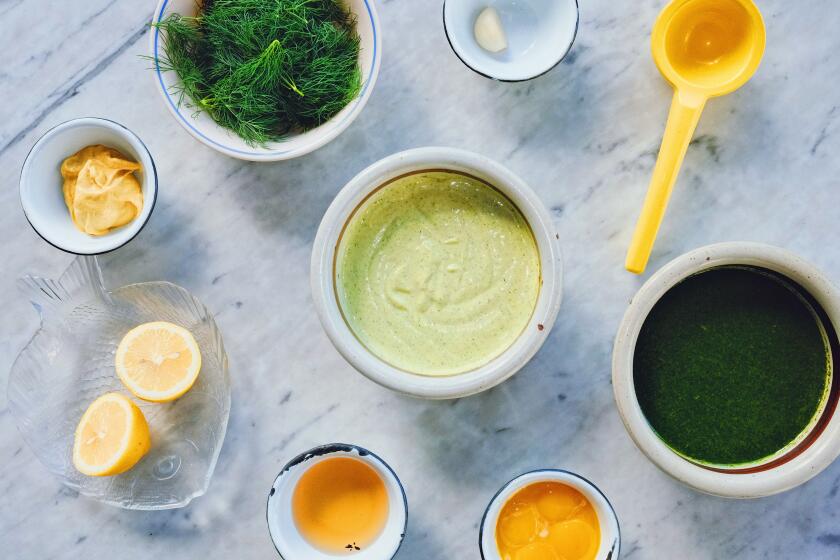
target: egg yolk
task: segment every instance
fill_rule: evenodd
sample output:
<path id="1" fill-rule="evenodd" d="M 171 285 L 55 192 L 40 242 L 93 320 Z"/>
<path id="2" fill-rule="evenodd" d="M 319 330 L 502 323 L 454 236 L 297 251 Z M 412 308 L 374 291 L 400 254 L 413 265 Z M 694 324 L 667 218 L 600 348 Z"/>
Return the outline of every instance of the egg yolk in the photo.
<path id="1" fill-rule="evenodd" d="M 496 542 L 502 560 L 594 560 L 600 545 L 600 527 L 598 517 L 592 505 L 584 495 L 569 485 L 554 481 L 534 483 L 521 489 L 506 502 L 500 513 L 496 529 Z"/>

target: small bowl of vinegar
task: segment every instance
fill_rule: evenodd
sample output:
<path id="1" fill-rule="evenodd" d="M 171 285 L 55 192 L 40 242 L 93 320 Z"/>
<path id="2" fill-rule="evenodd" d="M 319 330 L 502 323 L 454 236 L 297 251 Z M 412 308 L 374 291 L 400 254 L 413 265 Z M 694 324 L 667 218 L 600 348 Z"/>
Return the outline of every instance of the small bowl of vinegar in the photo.
<path id="1" fill-rule="evenodd" d="M 394 471 L 378 456 L 360 446 L 336 443 L 314 448 L 299 455 L 286 464 L 270 489 L 267 502 L 267 521 L 273 544 L 282 559 L 328 560 L 340 557 L 351 557 L 355 560 L 389 560 L 395 556 L 404 538 L 407 522 L 407 499 L 401 483 Z"/>

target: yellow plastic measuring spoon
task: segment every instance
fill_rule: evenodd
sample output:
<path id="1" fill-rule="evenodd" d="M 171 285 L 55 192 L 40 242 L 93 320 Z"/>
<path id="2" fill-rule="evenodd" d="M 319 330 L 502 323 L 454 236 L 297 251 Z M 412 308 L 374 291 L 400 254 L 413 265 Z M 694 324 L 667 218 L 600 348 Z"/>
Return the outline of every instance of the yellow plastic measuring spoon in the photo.
<path id="1" fill-rule="evenodd" d="M 673 0 L 659 15 L 652 32 L 652 53 L 659 70 L 675 90 L 665 132 L 649 188 L 626 259 L 625 269 L 637 274 L 644 271 L 679 170 L 705 104 L 709 98 L 727 94 L 742 86 L 755 72 L 761 60 L 765 45 L 765 29 L 760 12 L 751 0 Z"/>

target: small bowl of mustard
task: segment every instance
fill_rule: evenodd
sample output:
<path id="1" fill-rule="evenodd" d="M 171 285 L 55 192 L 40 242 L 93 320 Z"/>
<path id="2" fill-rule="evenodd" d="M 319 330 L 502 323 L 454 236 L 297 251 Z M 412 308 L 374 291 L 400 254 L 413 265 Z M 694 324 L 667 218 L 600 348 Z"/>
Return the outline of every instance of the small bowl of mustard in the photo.
<path id="1" fill-rule="evenodd" d="M 154 161 L 148 149 L 138 136 L 119 123 L 101 118 L 80 118 L 65 122 L 47 131 L 34 145 L 25 159 L 20 176 L 20 200 L 26 218 L 37 234 L 54 247 L 77 255 L 96 255 L 114 250 L 128 243 L 142 230 L 151 215 L 157 197 L 158 183 Z"/>
<path id="2" fill-rule="evenodd" d="M 561 295 L 560 237 L 545 206 L 530 186 L 505 167 L 479 154 L 451 148 L 428 147 L 393 154 L 365 169 L 339 192 L 323 218 L 313 246 L 311 277 L 314 303 L 325 331 L 339 352 L 364 376 L 398 393 L 430 399 L 456 398 L 478 393 L 499 384 L 521 369 L 545 342 L 559 310 Z"/>

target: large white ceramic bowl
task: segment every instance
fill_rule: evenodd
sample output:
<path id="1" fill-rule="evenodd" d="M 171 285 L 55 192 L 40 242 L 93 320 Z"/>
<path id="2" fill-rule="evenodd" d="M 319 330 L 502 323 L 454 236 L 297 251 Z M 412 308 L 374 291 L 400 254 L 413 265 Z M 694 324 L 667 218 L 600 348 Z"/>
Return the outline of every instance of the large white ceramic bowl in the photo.
<path id="1" fill-rule="evenodd" d="M 159 28 L 153 28 L 150 37 L 150 52 L 154 62 L 154 76 L 156 87 L 173 117 L 195 138 L 206 145 L 226 155 L 240 159 L 265 162 L 291 159 L 311 152 L 333 140 L 347 128 L 359 114 L 369 99 L 378 75 L 381 61 L 382 45 L 380 25 L 374 0 L 349 0 L 345 3 L 357 19 L 356 30 L 360 38 L 359 62 L 363 81 L 360 95 L 329 121 L 314 129 L 301 133 L 290 134 L 280 142 L 271 143 L 264 147 L 250 146 L 234 133 L 218 125 L 205 113 L 196 111 L 187 98 L 180 104 L 175 90 L 179 81 L 175 72 L 163 71 L 157 61 L 162 53 L 162 37 Z M 172 13 L 191 15 L 196 11 L 196 0 L 160 0 L 153 17 L 153 23 L 157 23 Z"/>
<path id="2" fill-rule="evenodd" d="M 731 242 L 707 246 L 680 256 L 652 275 L 633 298 L 620 326 L 614 345 L 612 375 L 615 398 L 620 415 L 629 434 L 641 451 L 658 467 L 679 481 L 697 490 L 714 495 L 735 498 L 754 498 L 778 493 L 802 484 L 826 468 L 840 453 L 840 415 L 836 410 L 836 399 L 827 405 L 820 420 L 809 436 L 791 450 L 770 462 L 743 469 L 724 469 L 699 465 L 680 456 L 660 439 L 646 420 L 635 394 L 633 371 L 634 350 L 641 327 L 652 308 L 667 291 L 687 277 L 711 268 L 730 265 L 741 265 L 766 268 L 783 275 L 808 292 L 825 313 L 834 331 L 828 336 L 835 339 L 840 325 L 840 295 L 828 279 L 815 267 L 794 254 L 782 249 L 757 243 Z M 832 392 L 836 392 L 837 375 L 832 378 Z"/>
<path id="3" fill-rule="evenodd" d="M 531 188 L 505 167 L 481 155 L 453 148 L 430 147 L 410 150 L 391 155 L 362 171 L 339 192 L 323 218 L 314 242 L 311 265 L 311 283 L 316 310 L 327 334 L 337 349 L 358 371 L 379 384 L 403 394 L 432 399 L 456 398 L 484 391 L 504 381 L 525 365 L 545 341 L 553 325 L 560 306 L 562 269 L 559 238 L 547 209 Z M 372 354 L 355 336 L 343 318 L 336 294 L 334 267 L 337 246 L 346 223 L 360 204 L 373 192 L 388 182 L 400 176 L 425 170 L 445 170 L 469 174 L 495 187 L 509 198 L 520 210 L 532 229 L 540 256 L 541 272 L 541 285 L 535 309 L 526 328 L 516 341 L 499 356 L 478 369 L 451 376 L 433 377 L 406 372 L 391 365 Z"/>
<path id="4" fill-rule="evenodd" d="M 479 547 L 482 560 L 502 560 L 496 541 L 496 530 L 501 510 L 511 497 L 524 487 L 543 482 L 558 482 L 572 487 L 584 495 L 593 507 L 597 515 L 600 527 L 600 544 L 594 560 L 617 560 L 620 555 L 620 527 L 616 512 L 607 498 L 593 483 L 579 475 L 568 471 L 555 469 L 542 469 L 520 475 L 503 486 L 491 500 L 481 521 L 479 535 Z"/>
<path id="5" fill-rule="evenodd" d="M 103 118 L 77 118 L 63 123 L 49 130 L 37 141 L 25 159 L 21 172 L 19 189 L 22 208 L 27 219 L 37 234 L 53 246 L 67 252 L 82 255 L 93 255 L 105 253 L 121 247 L 133 239 L 143 228 L 151 216 L 157 197 L 158 181 L 154 162 L 150 153 L 138 136 L 121 124 Z M 144 202 L 141 212 L 134 220 L 101 236 L 92 236 L 77 229 L 73 223 L 63 197 L 63 179 L 59 170 L 63 160 L 89 145 L 101 144 L 117 150 L 142 165 L 142 170 L 135 173 L 141 185 Z"/>

